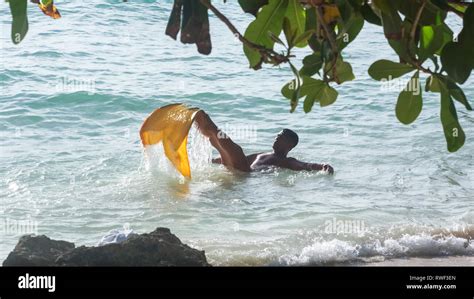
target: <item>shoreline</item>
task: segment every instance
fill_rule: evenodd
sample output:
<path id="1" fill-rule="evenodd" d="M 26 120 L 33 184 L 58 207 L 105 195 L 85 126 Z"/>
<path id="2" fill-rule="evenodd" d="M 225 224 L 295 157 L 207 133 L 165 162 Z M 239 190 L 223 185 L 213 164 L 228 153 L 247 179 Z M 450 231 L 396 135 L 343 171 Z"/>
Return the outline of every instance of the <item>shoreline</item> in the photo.
<path id="1" fill-rule="evenodd" d="M 138 266 L 142 265 L 151 266 L 168 266 L 179 265 L 236 267 L 239 261 L 229 264 L 214 265 L 208 261 L 204 250 L 196 249 L 185 244 L 167 228 L 159 227 L 152 232 L 141 234 L 132 233 L 126 236 L 119 234 L 111 235 L 113 238 L 103 244 L 95 246 L 77 246 L 73 243 L 61 240 L 53 240 L 44 235 L 24 235 L 19 239 L 17 244 L 3 262 L 1 266 Z M 474 255 L 426 256 L 398 257 L 391 257 L 378 256 L 359 258 L 355 260 L 343 260 L 324 263 L 292 263 L 284 265 L 279 263 L 248 264 L 245 266 L 292 267 L 310 266 L 319 267 L 474 267 Z M 120 235 L 123 239 L 119 240 Z"/>

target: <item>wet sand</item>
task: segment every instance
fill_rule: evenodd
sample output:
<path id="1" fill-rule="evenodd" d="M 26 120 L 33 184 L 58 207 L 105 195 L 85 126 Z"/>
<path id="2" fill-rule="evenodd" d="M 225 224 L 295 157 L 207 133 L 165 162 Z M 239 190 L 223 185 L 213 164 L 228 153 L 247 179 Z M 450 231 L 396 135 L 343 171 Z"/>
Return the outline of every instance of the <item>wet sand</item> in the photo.
<path id="1" fill-rule="evenodd" d="M 388 259 L 383 261 L 360 264 L 357 266 L 375 266 L 373 267 L 382 266 L 392 266 L 401 267 L 405 266 L 414 267 L 435 266 L 440 267 L 447 267 L 451 266 L 458 267 L 465 266 L 474 267 L 474 257 L 468 256 L 453 256 L 449 257 L 425 258 L 408 258 L 404 259 L 400 258 L 394 259 Z"/>

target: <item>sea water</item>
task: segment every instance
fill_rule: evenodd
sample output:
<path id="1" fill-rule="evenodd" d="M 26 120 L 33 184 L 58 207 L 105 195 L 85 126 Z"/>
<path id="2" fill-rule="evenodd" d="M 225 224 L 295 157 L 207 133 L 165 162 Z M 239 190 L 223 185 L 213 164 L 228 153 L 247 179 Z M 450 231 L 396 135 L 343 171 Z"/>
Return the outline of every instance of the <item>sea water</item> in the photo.
<path id="1" fill-rule="evenodd" d="M 185 243 L 206 251 L 207 258 L 213 265 L 296 265 L 371 262 L 396 257 L 474 256 L 473 159 L 474 115 L 456 103 L 459 118 L 467 136 L 466 145 L 456 153 L 448 153 L 439 116 L 439 94 L 423 94 L 423 110 L 416 122 L 408 126 L 399 123 L 394 112 L 399 91 L 368 78 L 367 69 L 377 59 L 398 60 L 385 40 L 380 27 L 366 24 L 358 39 L 344 51 L 345 60 L 352 64 L 357 79 L 337 87 L 339 97 L 334 105 L 322 108 L 315 104 L 312 112 L 305 114 L 300 105 L 294 113 L 289 113 L 289 103 L 280 93 L 281 87 L 293 77 L 288 65 L 255 71 L 249 69 L 241 44 L 217 18 L 210 16 L 213 50 L 210 56 L 199 55 L 194 45 L 184 45 L 164 35 L 171 6 L 171 1 L 89 1 L 62 1 L 57 5 L 63 17 L 57 21 L 46 17 L 33 5 L 29 5 L 30 30 L 25 40 L 17 47 L 10 42 L 10 15 L 7 3 L 1 3 L 0 132 L 0 261 L 12 250 L 21 234 L 32 232 L 82 245 L 96 245 L 109 231 L 126 227 L 137 233 L 149 232 L 157 227 L 168 227 Z M 275 135 L 285 127 L 299 133 L 300 142 L 290 155 L 303 161 L 331 163 L 335 170 L 334 177 L 320 173 L 277 170 L 237 175 L 209 161 L 218 154 L 193 130 L 190 139 L 190 155 L 193 179 L 189 181 L 178 176 L 156 148 L 143 150 L 138 132 L 142 122 L 153 110 L 163 105 L 179 102 L 204 109 L 248 154 L 270 150 Z M 217 5 L 242 33 L 253 16 L 243 14 L 235 1 Z M 468 97 L 474 105 L 474 82 L 471 78 L 463 87 Z M 454 15 L 449 21 L 457 34 L 463 23 Z M 308 50 L 296 50 L 296 56 L 301 60 Z"/>

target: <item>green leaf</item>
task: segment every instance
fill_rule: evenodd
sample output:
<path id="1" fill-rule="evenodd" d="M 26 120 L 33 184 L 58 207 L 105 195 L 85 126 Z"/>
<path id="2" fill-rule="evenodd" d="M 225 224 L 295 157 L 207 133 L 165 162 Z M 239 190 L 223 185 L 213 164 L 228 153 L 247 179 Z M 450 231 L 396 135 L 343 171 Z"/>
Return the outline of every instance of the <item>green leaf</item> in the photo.
<path id="1" fill-rule="evenodd" d="M 293 80 L 292 80 L 283 86 L 281 90 L 281 94 L 286 98 L 290 100 L 291 100 L 297 87 L 297 83 L 295 79 Z M 300 92 L 298 98 L 301 98 L 303 95 L 302 96 Z"/>
<path id="2" fill-rule="evenodd" d="M 311 7 L 306 10 L 306 22 L 305 27 L 306 31 L 311 30 L 315 30 L 315 32 L 318 28 L 318 23 L 316 13 L 316 9 L 315 7 Z M 308 44 L 313 51 L 316 52 L 320 52 L 321 50 L 321 44 L 316 35 L 317 34 L 313 34 L 308 41 Z"/>
<path id="3" fill-rule="evenodd" d="M 446 44 L 441 53 L 441 61 L 444 69 L 451 79 L 461 84 L 465 83 L 469 77 L 474 67 L 474 55 L 472 55 L 472 50 L 474 47 L 474 8 L 471 4 L 466 10 L 463 20 L 463 28 L 459 36 L 459 41 L 455 42 L 453 41 Z"/>
<path id="4" fill-rule="evenodd" d="M 285 47 L 286 47 L 286 46 L 281 39 L 270 31 L 268 33 L 270 38 L 272 39 L 274 43 L 277 43 Z"/>
<path id="5" fill-rule="evenodd" d="M 295 76 L 298 83 L 299 83 L 300 79 L 299 73 L 295 66 L 290 62 L 288 62 L 292 71 Z"/>
<path id="6" fill-rule="evenodd" d="M 301 84 L 300 79 L 299 73 L 295 66 L 290 62 L 289 63 L 290 67 L 295 76 L 296 87 L 293 92 L 291 99 L 290 110 L 290 112 L 294 112 L 295 108 L 296 109 L 298 102 Z"/>
<path id="7" fill-rule="evenodd" d="M 421 37 L 420 40 L 420 45 L 419 54 L 421 61 L 435 54 L 440 55 L 442 50 L 447 43 L 453 40 L 453 33 L 447 25 L 443 23 L 444 24 L 433 26 L 423 26 L 420 32 Z"/>
<path id="8" fill-rule="evenodd" d="M 440 68 L 438 60 L 438 57 L 434 55 L 430 55 L 428 58 L 431 60 L 432 60 L 433 63 L 435 67 L 435 72 L 439 72 L 438 71 Z"/>
<path id="9" fill-rule="evenodd" d="M 288 48 L 290 49 L 294 47 L 295 45 L 294 41 L 296 40 L 297 34 L 297 28 L 293 28 L 288 18 L 286 17 L 284 17 L 282 27 L 283 25 L 283 29 L 285 37 L 287 41 Z"/>
<path id="10" fill-rule="evenodd" d="M 338 92 L 333 88 L 327 84 L 326 83 L 318 94 L 317 97 L 318 98 L 320 94 L 320 98 L 319 102 L 321 107 L 324 107 L 333 104 L 336 100 L 338 96 Z"/>
<path id="11" fill-rule="evenodd" d="M 303 97 L 302 96 L 300 92 L 301 86 L 301 81 L 298 70 L 297 70 L 295 66 L 290 62 L 289 65 L 296 78 L 283 86 L 281 92 L 284 97 L 290 100 L 290 112 L 294 112 L 297 106 L 299 98 Z"/>
<path id="12" fill-rule="evenodd" d="M 238 0 L 239 3 L 244 12 L 249 13 L 255 16 L 257 16 L 257 14 L 260 8 L 268 4 L 268 0 Z"/>
<path id="13" fill-rule="evenodd" d="M 467 9 L 466 8 L 465 14 L 463 20 L 463 31 L 466 31 L 466 36 L 472 43 L 472 39 L 474 36 L 474 7 L 471 3 Z"/>
<path id="14" fill-rule="evenodd" d="M 442 46 L 438 49 L 437 49 L 435 53 L 440 56 L 445 45 L 450 42 L 453 41 L 453 36 L 454 34 L 452 30 L 444 23 L 440 25 L 440 26 L 442 38 Z M 436 31 L 435 33 L 437 34 L 438 32 Z"/>
<path id="15" fill-rule="evenodd" d="M 438 25 L 446 19 L 447 13 L 439 8 L 439 7 L 433 4 L 429 1 L 421 0 L 411 0 L 409 1 L 403 0 L 399 2 L 399 10 L 410 22 L 414 22 L 421 7 L 424 1 L 426 2 L 420 18 L 418 23 L 422 26 L 431 25 Z"/>
<path id="16" fill-rule="evenodd" d="M 450 0 L 431 0 L 432 3 L 437 6 L 441 9 L 447 11 L 451 11 L 464 14 L 466 10 L 466 6 L 461 5 L 463 4 L 451 3 Z M 461 2 L 463 1 L 458 1 Z"/>
<path id="17" fill-rule="evenodd" d="M 456 83 L 451 81 L 452 80 L 446 80 L 447 82 L 447 86 L 449 90 L 451 96 L 456 100 L 465 106 L 467 110 L 472 111 L 472 108 L 465 95 L 463 91 Z"/>
<path id="18" fill-rule="evenodd" d="M 441 88 L 441 110 L 440 115 L 447 144 L 448 152 L 455 152 L 464 145 L 465 141 L 465 134 L 458 120 L 456 109 L 449 92 L 443 82 L 440 86 Z"/>
<path id="19" fill-rule="evenodd" d="M 315 97 L 312 93 L 320 88 L 325 83 L 321 80 L 317 80 L 309 77 L 304 77 L 303 80 L 303 84 L 302 89 L 300 94 L 306 97 L 303 104 L 303 109 L 305 113 L 306 113 L 310 112 L 315 101 Z"/>
<path id="20" fill-rule="evenodd" d="M 305 113 L 309 113 L 311 111 L 314 104 L 315 98 L 313 97 L 306 97 L 303 104 L 303 109 Z"/>
<path id="21" fill-rule="evenodd" d="M 282 29 L 282 24 L 288 3 L 288 0 L 270 0 L 268 5 L 263 6 L 257 15 L 256 19 L 248 26 L 245 32 L 244 37 L 248 40 L 259 45 L 269 48 L 273 48 L 274 42 L 268 35 L 269 31 L 273 33 L 274 35 L 279 36 Z M 262 58 L 259 52 L 245 45 L 244 46 L 244 51 L 249 61 L 251 68 L 257 69 L 261 67 Z"/>
<path id="22" fill-rule="evenodd" d="M 471 60 L 472 50 L 469 46 L 460 42 L 450 42 L 444 46 L 441 56 L 441 61 L 444 69 L 453 80 L 461 84 L 465 83 L 469 77 L 473 68 L 472 64 L 468 62 L 470 58 Z"/>
<path id="23" fill-rule="evenodd" d="M 291 70 L 295 76 L 296 84 L 296 88 L 299 92 L 299 90 L 301 86 L 301 80 L 300 75 L 297 68 L 290 62 L 287 63 L 290 65 Z"/>
<path id="24" fill-rule="evenodd" d="M 325 84 L 324 81 L 305 76 L 304 78 L 303 76 L 303 83 L 301 89 L 301 96 L 307 96 L 314 92 L 314 91 L 318 89 L 324 84 Z"/>
<path id="25" fill-rule="evenodd" d="M 304 46 L 307 45 L 308 41 L 308 39 L 316 32 L 313 30 L 309 30 L 298 36 L 297 36 L 294 42 L 296 46 L 303 44 Z"/>
<path id="26" fill-rule="evenodd" d="M 411 27 L 411 22 L 406 19 L 403 22 L 397 9 L 401 2 L 406 1 L 406 0 L 395 1 L 389 0 L 374 0 L 373 4 L 381 10 L 380 15 L 381 18 L 385 36 L 389 44 L 398 55 L 401 61 L 405 62 L 409 62 L 413 59 L 408 51 L 408 46 L 413 47 L 415 46 L 409 43 L 409 32 L 407 27 Z"/>
<path id="27" fill-rule="evenodd" d="M 402 37 L 400 41 L 400 48 L 397 53 L 402 58 L 401 61 L 411 63 L 409 62 L 413 62 L 416 57 L 415 55 L 417 52 L 417 45 L 419 41 L 419 37 L 414 39 L 411 38 L 410 35 L 413 28 L 413 24 L 409 20 L 405 19 L 402 23 L 403 28 L 403 32 Z"/>
<path id="28" fill-rule="evenodd" d="M 368 71 L 370 76 L 374 79 L 379 81 L 382 80 L 388 80 L 397 78 L 402 76 L 415 70 L 412 66 L 405 64 L 398 63 L 387 60 L 379 60 L 371 65 Z"/>
<path id="29" fill-rule="evenodd" d="M 300 69 L 300 74 L 303 76 L 311 76 L 317 73 L 318 73 L 321 68 L 323 63 L 320 52 L 316 52 L 307 56 L 303 59 L 303 66 L 301 70 Z"/>
<path id="30" fill-rule="evenodd" d="M 428 25 L 430 26 L 423 26 L 421 29 L 421 47 L 426 50 L 428 50 L 434 44 L 435 38 L 435 31 L 437 28 L 437 26 Z M 434 51 L 429 52 L 434 54 Z"/>
<path id="31" fill-rule="evenodd" d="M 335 102 L 339 93 L 333 88 L 323 81 L 315 79 L 308 77 L 303 77 L 303 84 L 301 88 L 301 95 L 306 96 L 304 103 L 304 110 L 306 113 L 310 111 L 315 102 L 319 102 L 321 107 L 327 106 Z"/>
<path id="32" fill-rule="evenodd" d="M 474 49 L 474 5 L 471 4 L 466 10 L 463 20 L 464 20 L 463 24 L 463 28 L 461 32 L 458 37 L 460 46 L 465 53 L 470 53 L 466 57 L 466 64 L 470 66 L 472 70 L 474 67 L 474 55 L 472 55 L 472 49 Z"/>
<path id="33" fill-rule="evenodd" d="M 320 49 L 321 55 L 322 57 L 325 62 L 333 61 L 334 60 L 334 56 L 335 54 L 332 47 L 330 43 L 327 39 L 324 39 L 321 43 L 321 51 Z"/>
<path id="34" fill-rule="evenodd" d="M 448 2 L 447 4 L 456 10 L 461 13 L 465 13 L 467 8 L 465 6 L 458 4 L 454 3 L 450 3 Z"/>
<path id="35" fill-rule="evenodd" d="M 27 11 L 27 0 L 9 0 L 10 9 L 12 17 L 12 25 L 11 38 L 14 44 L 19 44 L 23 40 L 27 33 L 29 28 L 28 24 Z"/>
<path id="36" fill-rule="evenodd" d="M 343 61 L 339 56 L 334 67 L 332 62 L 325 65 L 325 71 L 331 73 L 329 74 L 333 76 L 330 78 L 338 84 L 341 84 L 347 81 L 351 81 L 355 79 L 355 77 L 352 70 L 352 66 L 348 63 Z"/>
<path id="37" fill-rule="evenodd" d="M 381 26 L 382 25 L 382 21 L 380 17 L 376 15 L 370 5 L 366 3 L 365 2 L 363 6 L 362 6 L 360 11 L 366 21 L 373 24 Z"/>
<path id="38" fill-rule="evenodd" d="M 289 0 L 285 16 L 288 20 L 290 24 L 290 28 L 292 28 L 295 32 L 295 36 L 298 37 L 302 35 L 305 31 L 306 13 L 302 6 L 298 0 Z M 298 47 L 303 47 L 307 45 L 307 42 L 303 41 L 298 42 L 294 39 L 292 40 L 292 44 Z"/>
<path id="39" fill-rule="evenodd" d="M 394 13 L 398 9 L 399 3 L 401 1 L 393 0 L 373 0 L 372 3 L 385 14 L 390 14 Z M 401 0 L 403 1 L 405 0 Z"/>
<path id="40" fill-rule="evenodd" d="M 295 110 L 297 106 L 299 97 L 299 89 L 295 90 L 291 98 L 290 105 L 290 111 L 292 114 Z"/>
<path id="41" fill-rule="evenodd" d="M 420 86 L 419 76 L 419 72 L 417 71 L 408 83 L 406 88 L 400 93 L 396 106 L 396 115 L 399 121 L 404 124 L 409 124 L 415 121 L 421 112 L 423 104 L 422 97 L 422 92 Z"/>
<path id="42" fill-rule="evenodd" d="M 426 83 L 426 87 L 425 90 L 428 91 L 438 93 L 442 92 L 441 91 L 441 85 L 442 83 L 438 77 L 439 76 L 433 75 L 432 75 L 427 79 Z"/>
<path id="43" fill-rule="evenodd" d="M 399 57 L 405 61 L 409 61 L 410 57 L 407 53 L 406 48 L 403 46 L 401 41 L 403 36 L 403 30 L 402 32 L 403 26 L 402 21 L 400 15 L 396 11 L 389 14 L 382 12 L 381 15 L 384 32 L 384 34 L 390 45 L 398 55 Z"/>
<path id="44" fill-rule="evenodd" d="M 333 71 L 336 75 L 334 79 L 337 84 L 341 84 L 345 82 L 354 80 L 355 78 L 354 74 L 353 73 L 352 67 L 349 62 L 345 62 L 338 58 L 335 69 Z"/>
<path id="45" fill-rule="evenodd" d="M 304 77 L 303 80 L 303 85 L 301 89 L 301 95 L 306 96 L 304 103 L 303 108 L 305 112 L 306 113 L 310 112 L 313 106 L 315 101 L 319 101 L 320 98 L 317 98 L 318 96 L 320 97 L 320 92 L 324 85 L 325 85 L 324 81 L 315 79 L 308 77 Z"/>
<path id="46" fill-rule="evenodd" d="M 339 34 L 338 35 L 337 43 L 339 51 L 343 49 L 353 41 L 358 35 L 362 29 L 364 25 L 364 19 L 361 14 L 357 12 L 353 12 L 348 20 L 343 24 Z"/>

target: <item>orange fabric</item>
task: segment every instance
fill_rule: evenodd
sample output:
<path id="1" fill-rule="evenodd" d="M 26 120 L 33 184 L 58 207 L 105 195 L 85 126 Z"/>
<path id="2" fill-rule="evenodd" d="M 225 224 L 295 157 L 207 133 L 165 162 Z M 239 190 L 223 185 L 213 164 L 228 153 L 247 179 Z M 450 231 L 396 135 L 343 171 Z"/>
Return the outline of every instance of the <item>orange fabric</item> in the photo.
<path id="1" fill-rule="evenodd" d="M 53 3 L 49 3 L 48 5 L 41 4 L 41 0 L 38 5 L 39 7 L 45 15 L 47 15 L 53 18 L 53 19 L 57 19 L 61 18 L 61 16 L 55 5 Z"/>
<path id="2" fill-rule="evenodd" d="M 182 104 L 171 104 L 157 109 L 145 120 L 140 130 L 140 135 L 143 146 L 157 144 L 161 142 L 163 143 L 165 154 L 179 172 L 185 177 L 190 178 L 191 173 L 187 151 L 187 137 L 194 118 L 195 113 L 200 110 L 197 108 L 189 108 Z"/>

